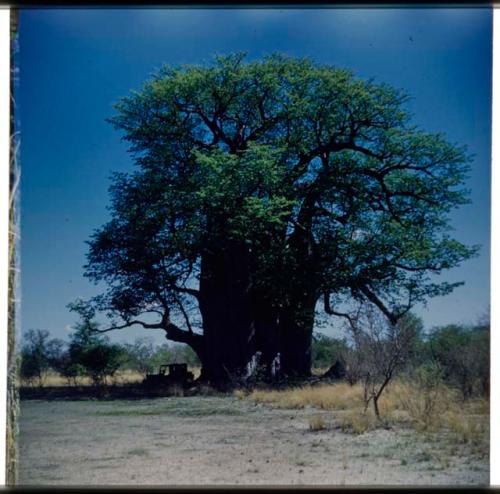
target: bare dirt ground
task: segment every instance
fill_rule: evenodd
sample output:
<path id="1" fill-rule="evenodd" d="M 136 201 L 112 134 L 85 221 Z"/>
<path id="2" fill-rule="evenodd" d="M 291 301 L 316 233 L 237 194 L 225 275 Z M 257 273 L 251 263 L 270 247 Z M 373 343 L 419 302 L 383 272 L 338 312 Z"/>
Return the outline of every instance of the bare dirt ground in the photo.
<path id="1" fill-rule="evenodd" d="M 489 481 L 489 458 L 478 456 L 469 446 L 450 441 L 444 433 L 424 434 L 401 428 L 375 430 L 358 435 L 343 432 L 335 426 L 339 413 L 302 410 L 275 409 L 232 397 L 172 397 L 150 400 L 120 401 L 22 401 L 21 406 L 19 449 L 19 484 L 24 485 L 176 485 L 383 485 L 487 485 Z M 309 430 L 309 417 L 320 414 L 331 424 L 331 429 L 313 432 Z"/>

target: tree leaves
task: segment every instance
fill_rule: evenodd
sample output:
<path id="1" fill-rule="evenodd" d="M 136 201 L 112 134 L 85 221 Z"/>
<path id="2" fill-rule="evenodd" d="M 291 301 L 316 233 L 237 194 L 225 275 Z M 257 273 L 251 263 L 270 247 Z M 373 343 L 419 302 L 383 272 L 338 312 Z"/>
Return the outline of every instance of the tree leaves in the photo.
<path id="1" fill-rule="evenodd" d="M 117 114 L 110 120 L 131 146 L 138 171 L 113 176 L 111 221 L 95 232 L 90 242 L 86 275 L 96 282 L 105 282 L 109 288 L 103 297 L 94 299 L 97 307 L 110 309 L 126 319 L 152 309 L 166 314 L 178 304 L 178 297 L 189 298 L 200 277 L 200 260 L 205 253 L 224 249 L 228 242 L 242 241 L 252 254 L 252 286 L 266 287 L 269 297 L 278 301 L 303 282 L 313 286 L 318 295 L 324 291 L 364 299 L 371 292 L 385 309 L 399 315 L 427 297 L 448 293 L 456 284 L 437 284 L 428 276 L 449 269 L 477 252 L 449 237 L 448 212 L 469 200 L 463 184 L 471 160 L 463 147 L 448 143 L 442 134 L 429 134 L 413 126 L 404 105 L 409 95 L 386 85 L 356 78 L 351 71 L 275 54 L 261 60 L 246 62 L 243 53 L 217 57 L 211 65 L 166 67 L 116 105 Z"/>

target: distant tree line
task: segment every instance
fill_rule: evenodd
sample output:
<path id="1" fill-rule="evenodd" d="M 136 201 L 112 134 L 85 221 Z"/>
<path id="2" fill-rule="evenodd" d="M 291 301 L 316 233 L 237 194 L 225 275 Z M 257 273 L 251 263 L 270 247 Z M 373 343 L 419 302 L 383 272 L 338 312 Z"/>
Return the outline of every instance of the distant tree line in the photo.
<path id="1" fill-rule="evenodd" d="M 187 345 L 171 344 L 155 345 L 150 338 L 137 338 L 134 343 L 112 343 L 107 336 L 96 334 L 91 326 L 82 324 L 77 326 L 69 341 L 50 337 L 49 331 L 40 329 L 30 329 L 24 334 L 23 343 L 20 354 L 20 373 L 23 380 L 31 385 L 43 386 L 46 382 L 50 371 L 55 372 L 66 379 L 68 384 L 76 385 L 78 378 L 85 377 L 90 378 L 95 385 L 106 385 L 108 379 L 113 377 L 118 370 L 132 370 L 144 375 L 157 369 L 161 364 L 168 363 L 186 362 L 191 366 L 198 366 L 199 362 L 194 352 Z"/>
<path id="2" fill-rule="evenodd" d="M 353 384 L 360 382 L 364 385 L 366 405 L 372 400 L 375 406 L 386 385 L 397 375 L 405 375 L 410 379 L 425 376 L 427 380 L 439 381 L 458 390 L 464 399 L 489 394 L 490 380 L 490 357 L 489 352 L 490 326 L 488 320 L 470 326 L 457 324 L 438 327 L 426 332 L 420 319 L 410 314 L 397 325 L 386 324 L 380 314 L 373 312 L 357 313 L 344 338 L 334 338 L 318 332 L 314 335 L 312 349 L 313 367 L 326 370 L 335 364 L 342 370 L 342 378 Z M 161 364 L 185 362 L 192 367 L 200 365 L 198 357 L 188 345 L 170 344 L 155 345 L 152 339 L 147 337 L 138 338 L 132 343 L 111 343 L 108 337 L 97 333 L 87 324 L 78 324 L 68 342 L 51 337 L 48 330 L 32 329 L 25 333 L 21 353 L 21 378 L 33 385 L 43 385 L 49 372 L 53 371 L 66 378 L 69 384 L 76 384 L 79 377 L 88 377 L 97 385 L 103 384 L 119 370 L 131 370 L 144 375 L 156 371 Z"/>
<path id="3" fill-rule="evenodd" d="M 365 398 L 367 403 L 378 396 L 389 381 L 398 375 L 403 375 L 413 381 L 425 379 L 429 382 L 439 382 L 454 388 L 460 393 L 464 400 L 476 396 L 488 396 L 490 387 L 490 321 L 483 321 L 473 325 L 462 325 L 454 324 L 436 327 L 424 333 L 421 321 L 410 314 L 399 325 L 393 326 L 381 323 L 380 319 L 368 321 L 366 316 L 361 327 L 357 327 L 354 321 L 347 338 L 336 338 L 316 333 L 313 340 L 312 356 L 315 367 L 327 368 L 336 362 L 340 363 L 344 373 L 344 377 L 351 385 L 361 381 L 365 388 Z"/>

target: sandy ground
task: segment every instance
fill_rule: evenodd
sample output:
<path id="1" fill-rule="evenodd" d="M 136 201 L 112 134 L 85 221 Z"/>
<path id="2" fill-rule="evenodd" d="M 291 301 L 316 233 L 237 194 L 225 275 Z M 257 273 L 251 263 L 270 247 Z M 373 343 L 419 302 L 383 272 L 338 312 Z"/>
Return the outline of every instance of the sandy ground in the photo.
<path id="1" fill-rule="evenodd" d="M 321 413 L 332 426 L 329 430 L 309 432 L 309 418 L 319 413 L 314 410 L 277 410 L 230 397 L 174 397 L 151 400 L 129 401 L 24 401 L 21 405 L 19 448 L 19 484 L 106 485 L 114 484 L 127 485 L 288 485 L 293 484 L 316 485 L 487 485 L 489 481 L 489 459 L 476 456 L 467 446 L 449 442 L 445 436 L 419 434 L 405 429 L 378 430 L 356 435 L 341 432 L 335 425 L 336 417 L 330 412 Z"/>

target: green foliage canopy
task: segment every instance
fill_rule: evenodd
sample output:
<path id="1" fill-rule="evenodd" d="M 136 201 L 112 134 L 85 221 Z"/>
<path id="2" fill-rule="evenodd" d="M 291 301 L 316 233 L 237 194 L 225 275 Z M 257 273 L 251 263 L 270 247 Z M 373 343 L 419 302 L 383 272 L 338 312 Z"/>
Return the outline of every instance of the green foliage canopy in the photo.
<path id="1" fill-rule="evenodd" d="M 370 80 L 357 79 L 351 71 L 275 54 L 259 61 L 246 62 L 243 54 L 219 57 L 210 66 L 164 67 L 141 88 L 116 104 L 117 114 L 110 120 L 123 134 L 137 165 L 136 172 L 115 174 L 111 190 L 111 220 L 95 232 L 90 242 L 85 275 L 97 283 L 104 282 L 108 289 L 92 301 L 95 309 L 106 311 L 117 328 L 138 322 L 146 327 L 163 327 L 173 310 L 184 316 L 197 304 L 200 260 L 206 252 L 214 252 L 233 241 L 246 243 L 251 254 L 253 286 L 265 291 L 278 307 L 287 303 L 291 292 L 305 283 L 324 296 L 326 313 L 338 315 L 337 305 L 351 297 L 372 302 L 394 321 L 417 302 L 450 292 L 458 283 L 436 283 L 430 278 L 472 256 L 475 251 L 450 237 L 447 215 L 452 209 L 467 202 L 467 191 L 462 187 L 470 161 L 462 147 L 448 143 L 443 135 L 427 133 L 411 124 L 409 113 L 403 108 L 409 97 L 403 92 Z M 161 322 L 149 323 L 137 316 L 158 315 Z M 175 327 L 171 334 L 179 342 L 184 332 Z"/>
<path id="2" fill-rule="evenodd" d="M 116 372 L 123 362 L 123 350 L 120 345 L 110 343 L 108 339 L 96 333 L 97 326 L 92 322 L 84 320 L 76 326 L 69 347 L 69 359 L 72 364 L 78 366 L 82 369 L 82 373 L 88 375 L 93 381 L 97 385 L 105 384 L 107 376 L 111 376 Z"/>

